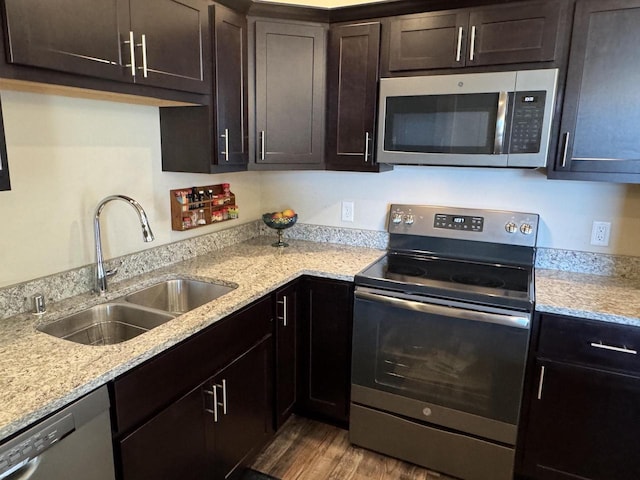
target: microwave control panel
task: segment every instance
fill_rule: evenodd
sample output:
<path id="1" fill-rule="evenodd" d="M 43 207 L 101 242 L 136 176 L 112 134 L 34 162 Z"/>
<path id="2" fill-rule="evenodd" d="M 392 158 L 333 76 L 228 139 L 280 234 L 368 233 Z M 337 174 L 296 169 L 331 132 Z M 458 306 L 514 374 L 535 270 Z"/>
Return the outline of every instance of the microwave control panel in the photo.
<path id="1" fill-rule="evenodd" d="M 514 153 L 518 154 L 527 153 L 538 153 L 540 150 L 543 124 L 546 96 L 546 92 L 542 91 L 518 91 L 514 95 L 512 123 L 509 146 L 509 153 Z"/>

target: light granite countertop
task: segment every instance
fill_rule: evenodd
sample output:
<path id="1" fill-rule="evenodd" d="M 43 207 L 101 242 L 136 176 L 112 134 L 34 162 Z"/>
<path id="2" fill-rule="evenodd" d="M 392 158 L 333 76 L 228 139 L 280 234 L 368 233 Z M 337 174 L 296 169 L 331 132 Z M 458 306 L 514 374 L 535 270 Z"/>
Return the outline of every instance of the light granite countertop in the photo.
<path id="1" fill-rule="evenodd" d="M 612 277 L 599 275 L 542 269 L 537 268 L 535 276 L 536 298 L 536 311 L 554 313 L 582 318 L 636 326 L 640 326 L 640 280 L 636 278 Z"/>
<path id="2" fill-rule="evenodd" d="M 296 278 L 305 274 L 351 281 L 355 274 L 380 257 L 385 251 L 378 249 L 289 239 L 290 247 L 279 250 L 270 246 L 275 238 L 262 236 L 119 282 L 112 282 L 108 296 L 99 298 L 92 294 L 86 294 L 49 304 L 47 313 L 39 318 L 27 313 L 0 320 L 0 440 L 7 437 L 120 375 L 150 358 Z M 117 345 L 93 347 L 68 342 L 37 331 L 38 326 L 104 301 L 117 298 L 154 283 L 178 276 L 226 283 L 237 287 L 232 292 L 133 339 Z M 536 269 L 536 309 L 540 311 L 631 325 L 640 326 L 640 280 L 542 269 Z"/>
<path id="3" fill-rule="evenodd" d="M 124 281 L 110 284 L 110 292 L 105 299 L 91 294 L 82 295 L 48 305 L 48 311 L 40 319 L 31 314 L 22 314 L 0 321 L 0 440 L 5 438 L 111 380 L 141 363 L 301 275 L 307 274 L 335 279 L 352 280 L 355 274 L 385 253 L 376 249 L 294 240 L 289 240 L 290 247 L 283 249 L 270 247 L 274 239 L 269 237 L 259 237 L 254 239 Z M 36 327 L 92 305 L 123 296 L 142 287 L 176 275 L 237 285 L 236 289 L 214 301 L 181 316 L 124 343 L 108 346 L 86 346 L 59 339 L 37 331 Z"/>

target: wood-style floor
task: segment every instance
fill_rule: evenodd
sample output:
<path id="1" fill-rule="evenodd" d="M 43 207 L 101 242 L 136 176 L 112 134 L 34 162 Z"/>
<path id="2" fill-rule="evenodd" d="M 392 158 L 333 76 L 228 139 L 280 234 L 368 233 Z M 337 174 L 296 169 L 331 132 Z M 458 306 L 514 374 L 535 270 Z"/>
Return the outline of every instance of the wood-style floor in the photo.
<path id="1" fill-rule="evenodd" d="M 283 480 L 454 480 L 449 477 L 351 445 L 348 440 L 348 432 L 342 429 L 293 415 L 280 430 L 273 440 L 261 453 L 252 465 L 253 469 Z"/>

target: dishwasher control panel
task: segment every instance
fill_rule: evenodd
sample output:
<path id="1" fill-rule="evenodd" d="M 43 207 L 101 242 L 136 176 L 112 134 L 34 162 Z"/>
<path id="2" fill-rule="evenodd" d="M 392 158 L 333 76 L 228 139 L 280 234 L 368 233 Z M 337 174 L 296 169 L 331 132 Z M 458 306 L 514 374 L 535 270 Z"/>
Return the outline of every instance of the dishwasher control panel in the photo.
<path id="1" fill-rule="evenodd" d="M 67 435 L 75 430 L 75 425 L 73 413 L 69 413 L 63 417 L 58 419 L 51 419 L 51 422 L 44 421 L 34 433 L 33 429 L 16 437 L 0 446 L 0 480 L 4 479 L 12 473 L 18 470 L 24 466 Z"/>

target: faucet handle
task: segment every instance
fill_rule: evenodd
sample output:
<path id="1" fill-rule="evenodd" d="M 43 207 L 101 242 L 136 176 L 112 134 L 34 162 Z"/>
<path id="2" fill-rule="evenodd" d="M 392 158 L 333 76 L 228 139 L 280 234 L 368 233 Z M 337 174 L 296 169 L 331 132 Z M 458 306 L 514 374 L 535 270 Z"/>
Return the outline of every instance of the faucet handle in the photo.
<path id="1" fill-rule="evenodd" d="M 111 269 L 105 271 L 105 275 L 107 278 L 116 275 L 118 272 L 119 265 Z"/>

